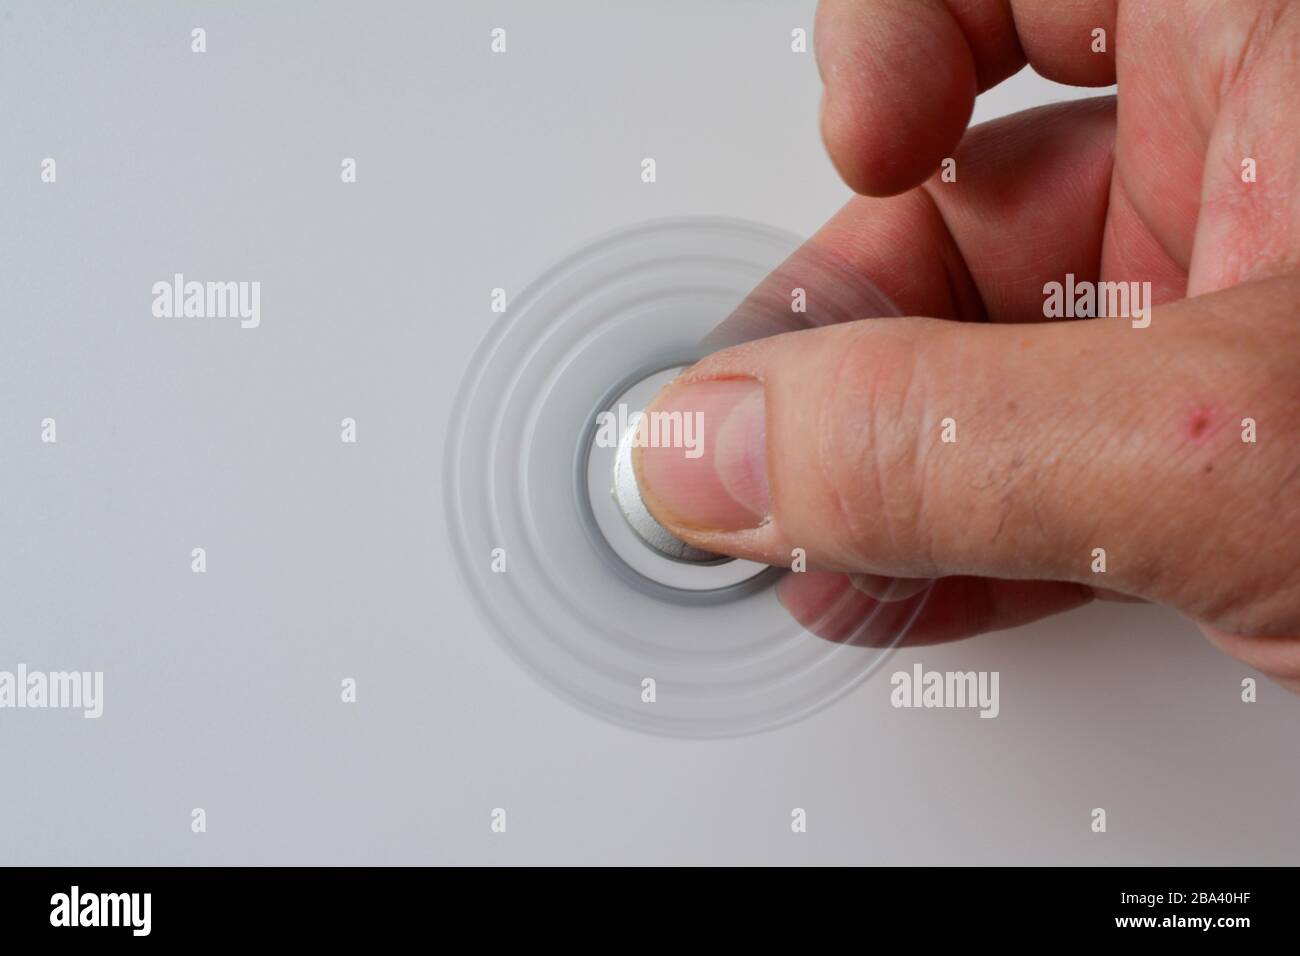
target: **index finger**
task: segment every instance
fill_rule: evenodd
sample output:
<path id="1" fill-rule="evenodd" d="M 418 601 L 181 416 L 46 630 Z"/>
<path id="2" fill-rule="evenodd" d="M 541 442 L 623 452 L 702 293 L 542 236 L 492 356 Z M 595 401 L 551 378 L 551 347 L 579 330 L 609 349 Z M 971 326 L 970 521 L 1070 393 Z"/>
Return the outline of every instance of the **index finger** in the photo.
<path id="1" fill-rule="evenodd" d="M 821 0 L 816 19 L 816 53 L 825 88 L 822 106 L 822 134 L 834 165 L 849 186 L 866 195 L 892 195 L 921 184 L 956 146 L 969 120 L 976 95 L 1017 72 L 1027 62 L 1046 78 L 1081 86 L 1105 86 L 1115 82 L 1114 48 L 1115 0 Z M 1104 50 L 1094 52 L 1093 30 L 1105 30 Z"/>

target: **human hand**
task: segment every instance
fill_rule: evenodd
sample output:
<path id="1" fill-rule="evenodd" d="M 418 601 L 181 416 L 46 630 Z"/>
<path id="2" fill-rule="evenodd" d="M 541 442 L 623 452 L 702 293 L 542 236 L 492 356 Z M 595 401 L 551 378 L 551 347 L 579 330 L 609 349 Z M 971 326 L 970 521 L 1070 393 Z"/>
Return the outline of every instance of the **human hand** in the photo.
<path id="1" fill-rule="evenodd" d="M 829 638 L 873 640 L 919 610 L 907 643 L 930 643 L 1015 626 L 1104 596 L 1149 599 L 1182 611 L 1225 651 L 1300 691 L 1300 251 L 1300 109 L 1300 6 L 1280 0 L 1157 2 L 1087 0 L 823 0 L 817 19 L 817 57 L 824 81 L 823 135 L 836 168 L 858 193 L 718 331 L 718 345 L 797 324 L 819 326 L 739 344 L 705 358 L 664 390 L 649 410 L 703 412 L 709 438 L 699 459 L 670 448 L 638 448 L 636 466 L 644 499 L 661 524 L 698 547 L 784 566 L 799 548 L 812 571 L 783 578 L 779 597 L 800 623 Z M 1014 74 L 1026 61 L 1047 78 L 1090 87 L 1118 82 L 1118 96 L 1039 108 L 965 131 L 975 95 Z M 1045 284 L 1067 282 L 1148 282 L 1151 299 L 1141 320 L 1045 321 Z M 907 318 L 850 321 L 864 276 L 893 298 Z M 793 279 L 808 285 L 808 316 L 789 315 Z M 955 158 L 956 181 L 944 181 L 939 165 Z M 1105 31 L 1106 52 L 1094 52 L 1096 28 Z"/>

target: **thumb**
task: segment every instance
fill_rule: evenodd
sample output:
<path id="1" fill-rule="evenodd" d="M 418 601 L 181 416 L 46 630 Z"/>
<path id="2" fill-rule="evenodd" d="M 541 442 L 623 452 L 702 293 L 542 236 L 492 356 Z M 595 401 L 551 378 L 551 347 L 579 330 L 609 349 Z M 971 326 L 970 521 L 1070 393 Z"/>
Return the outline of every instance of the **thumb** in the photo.
<path id="1" fill-rule="evenodd" d="M 1257 564 L 1236 559 L 1249 550 L 1273 567 L 1297 567 L 1296 544 L 1283 542 L 1273 505 L 1297 463 L 1291 413 L 1298 391 L 1285 348 L 1297 308 L 1296 279 L 1255 283 L 1154 309 L 1143 329 L 1124 318 L 1007 326 L 912 318 L 868 320 L 780 335 L 728 349 L 703 360 L 664 389 L 647 412 L 698 412 L 705 440 L 690 458 L 678 448 L 638 448 L 636 466 L 644 498 L 657 519 L 681 538 L 709 550 L 785 566 L 800 548 L 812 568 L 917 578 L 960 575 L 1077 581 L 1162 601 L 1201 617 L 1247 591 L 1236 578 Z M 1244 418 L 1269 422 L 1276 437 L 1260 444 L 1242 441 Z"/>

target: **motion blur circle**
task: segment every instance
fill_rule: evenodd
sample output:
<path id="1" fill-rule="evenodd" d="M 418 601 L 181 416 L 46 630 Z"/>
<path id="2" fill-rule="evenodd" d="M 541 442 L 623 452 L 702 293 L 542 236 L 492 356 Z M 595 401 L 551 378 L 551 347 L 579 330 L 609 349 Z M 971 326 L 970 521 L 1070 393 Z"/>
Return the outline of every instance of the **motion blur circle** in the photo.
<path id="1" fill-rule="evenodd" d="M 672 373 L 718 347 L 806 324 L 897 313 L 888 299 L 863 280 L 847 282 L 812 261 L 804 275 L 794 258 L 797 236 L 759 224 L 720 218 L 682 218 L 645 223 L 607 235 L 565 258 L 518 295 L 476 352 L 457 392 L 444 458 L 444 504 L 458 569 L 497 638 L 525 668 L 552 690 L 590 713 L 645 732 L 692 737 L 739 735 L 781 725 L 826 705 L 865 678 L 902 637 L 914 614 L 868 645 L 851 640 L 829 641 L 804 630 L 779 603 L 775 583 L 790 571 L 688 552 L 673 556 L 648 544 L 614 489 L 619 449 L 595 442 L 598 415 L 623 403 L 640 410 Z M 791 309 L 793 282 L 808 300 L 837 303 L 812 317 Z M 844 299 L 846 286 L 857 286 L 850 302 Z"/>

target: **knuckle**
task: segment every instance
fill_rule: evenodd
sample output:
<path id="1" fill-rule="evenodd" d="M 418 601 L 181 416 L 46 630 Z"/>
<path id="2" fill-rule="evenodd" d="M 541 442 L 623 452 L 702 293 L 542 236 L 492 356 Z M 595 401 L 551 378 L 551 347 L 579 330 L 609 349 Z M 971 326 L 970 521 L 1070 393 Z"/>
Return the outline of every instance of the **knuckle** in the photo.
<path id="1" fill-rule="evenodd" d="M 858 323 L 834 360 L 831 373 L 823 381 L 817 409 L 817 425 L 820 442 L 816 467 L 824 487 L 842 559 L 864 569 L 879 568 L 924 577 L 929 566 L 917 567 L 918 555 L 919 516 L 924 489 L 918 438 L 923 432 L 923 405 L 918 388 L 918 340 L 907 320 L 872 320 Z"/>

